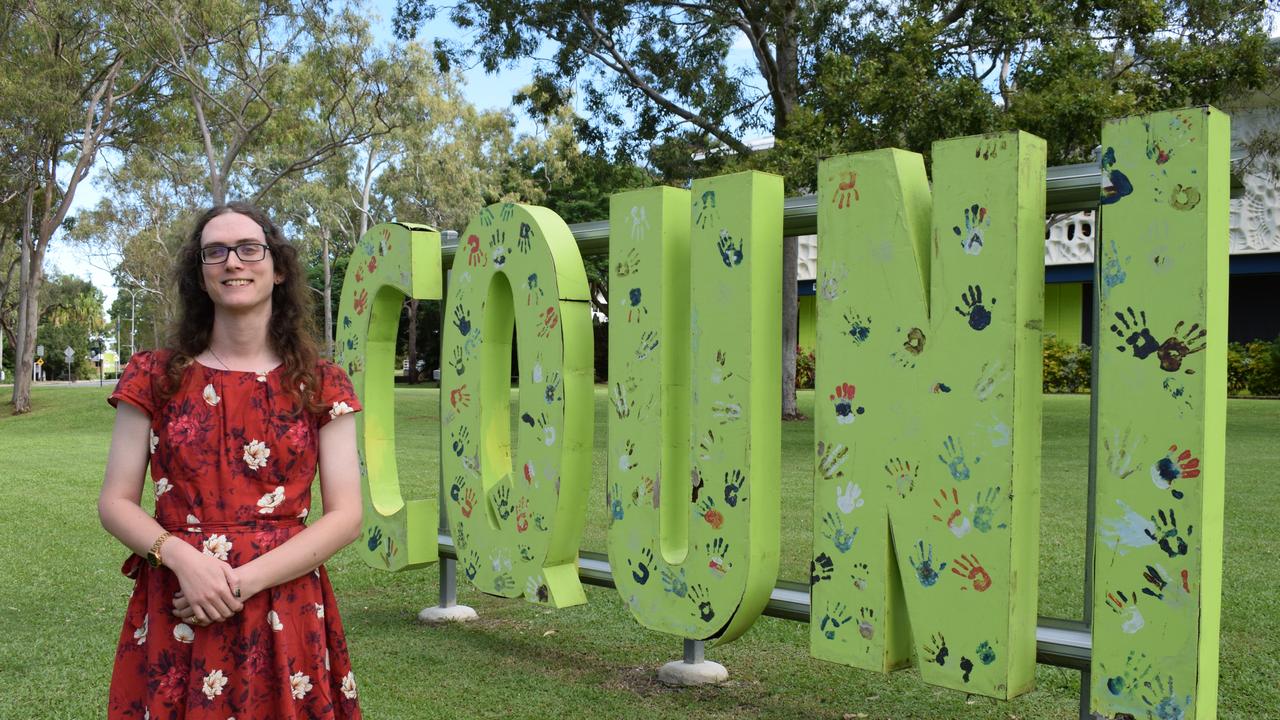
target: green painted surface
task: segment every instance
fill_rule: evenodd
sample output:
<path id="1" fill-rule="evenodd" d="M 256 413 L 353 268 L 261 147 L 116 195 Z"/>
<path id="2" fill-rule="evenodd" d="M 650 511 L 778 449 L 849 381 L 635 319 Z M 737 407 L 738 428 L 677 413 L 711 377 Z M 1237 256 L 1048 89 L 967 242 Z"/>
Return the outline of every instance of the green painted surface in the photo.
<path id="1" fill-rule="evenodd" d="M 797 344 L 806 352 L 816 350 L 816 296 L 799 296 L 798 303 Z"/>
<path id="2" fill-rule="evenodd" d="M 1031 689 L 1034 671 L 1038 538 L 1045 144 L 1022 132 L 935 142 L 933 196 L 919 154 L 888 150 L 830 158 L 820 165 L 817 392 L 824 400 L 815 409 L 814 542 L 812 572 L 811 652 L 815 657 L 882 672 L 908 664 L 914 652 L 924 682 L 1004 699 Z"/>
<path id="3" fill-rule="evenodd" d="M 779 553 L 780 383 L 781 250 L 782 178 L 760 173 L 743 173 L 695 181 L 692 194 L 671 188 L 657 188 L 615 195 L 611 200 L 610 355 L 612 412 L 609 443 L 609 556 L 618 590 L 634 617 L 645 627 L 686 638 L 726 643 L 746 631 L 764 609 L 776 579 Z"/>
<path id="4" fill-rule="evenodd" d="M 542 207 L 505 204 L 485 207 L 468 226 L 453 265 L 442 350 L 446 365 L 441 372 L 442 418 L 442 466 L 449 522 L 463 575 L 481 591 L 504 597 L 520 597 L 561 607 L 585 602 L 576 564 L 590 470 L 592 435 L 592 341 L 585 269 L 570 230 L 556 214 Z M 518 448 L 512 452 L 509 406 L 513 328 L 518 338 L 520 378 Z"/>
<path id="5" fill-rule="evenodd" d="M 1216 716 L 1218 638 L 1221 586 L 1228 271 L 1229 117 L 1213 108 L 1199 108 L 1110 121 L 1103 129 L 1103 289 L 1100 311 L 1097 484 L 1091 708 L 1104 717 L 1209 718 Z"/>
<path id="6" fill-rule="evenodd" d="M 441 266 L 440 233 L 426 226 L 403 224 L 380 224 L 368 231 L 353 252 L 347 268 L 338 315 L 341 319 L 336 336 L 336 362 L 347 370 L 364 411 L 356 415 L 363 501 L 363 535 L 359 544 L 363 558 L 372 566 L 394 570 L 418 567 L 437 561 L 438 504 L 435 498 L 404 501 L 400 488 L 400 472 L 396 465 L 393 385 L 396 337 L 404 298 L 437 299 L 441 297 Z"/>
<path id="7" fill-rule="evenodd" d="M 1075 344 L 1087 341 L 1082 337 L 1083 327 L 1083 285 L 1079 283 L 1057 283 L 1044 285 L 1044 332 L 1054 334 L 1058 339 Z"/>

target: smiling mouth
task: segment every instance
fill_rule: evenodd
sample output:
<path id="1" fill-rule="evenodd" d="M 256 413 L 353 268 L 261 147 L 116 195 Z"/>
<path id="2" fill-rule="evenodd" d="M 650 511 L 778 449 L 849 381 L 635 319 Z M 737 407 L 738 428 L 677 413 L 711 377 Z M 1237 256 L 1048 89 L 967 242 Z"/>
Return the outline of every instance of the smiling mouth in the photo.
<path id="1" fill-rule="evenodd" d="M 221 282 L 223 285 L 232 287 L 245 286 L 250 284 L 254 281 L 247 279 L 232 279 Z"/>

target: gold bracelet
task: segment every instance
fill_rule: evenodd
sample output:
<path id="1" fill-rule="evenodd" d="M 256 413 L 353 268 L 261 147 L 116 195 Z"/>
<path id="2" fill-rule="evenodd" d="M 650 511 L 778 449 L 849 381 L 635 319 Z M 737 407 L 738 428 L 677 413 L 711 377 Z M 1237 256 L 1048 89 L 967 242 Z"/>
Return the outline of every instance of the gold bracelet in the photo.
<path id="1" fill-rule="evenodd" d="M 158 537 L 147 554 L 146 558 L 151 567 L 156 568 L 162 566 L 161 548 L 165 541 L 172 537 L 171 532 L 165 531 Z"/>

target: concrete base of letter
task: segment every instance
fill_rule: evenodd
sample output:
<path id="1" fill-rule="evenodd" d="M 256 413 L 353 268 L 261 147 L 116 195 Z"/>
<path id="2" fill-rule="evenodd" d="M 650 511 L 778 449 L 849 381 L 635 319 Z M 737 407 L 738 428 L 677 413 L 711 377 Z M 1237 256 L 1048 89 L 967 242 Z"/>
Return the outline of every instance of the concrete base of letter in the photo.
<path id="1" fill-rule="evenodd" d="M 661 667 L 658 673 L 658 679 L 664 685 L 676 687 L 692 687 L 708 685 L 718 685 L 728 680 L 728 674 L 726 668 L 721 664 L 711 661 L 704 660 L 697 663 L 687 663 L 683 661 L 676 661 L 670 662 Z"/>
<path id="2" fill-rule="evenodd" d="M 419 621 L 428 624 L 460 623 L 478 619 L 478 615 L 473 608 L 463 605 L 455 605 L 447 607 L 435 606 L 426 608 L 420 611 L 417 617 Z"/>

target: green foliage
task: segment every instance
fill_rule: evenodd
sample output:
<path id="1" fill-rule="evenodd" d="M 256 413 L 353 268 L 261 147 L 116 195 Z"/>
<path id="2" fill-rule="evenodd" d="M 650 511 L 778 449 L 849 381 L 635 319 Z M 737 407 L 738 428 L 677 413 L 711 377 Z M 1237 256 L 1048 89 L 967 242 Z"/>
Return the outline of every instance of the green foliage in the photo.
<path id="1" fill-rule="evenodd" d="M 816 372 L 816 361 L 815 352 L 812 350 L 806 352 L 802 347 L 796 346 L 796 372 L 795 376 L 797 389 L 813 389 L 814 387 Z"/>
<path id="2" fill-rule="evenodd" d="M 1247 393 L 1253 396 L 1280 396 L 1280 337 L 1273 341 L 1257 340 L 1246 343 L 1231 343 L 1228 347 L 1228 392 L 1238 395 Z"/>
<path id="3" fill-rule="evenodd" d="M 1091 385 L 1091 369 L 1092 355 L 1090 347 L 1086 344 L 1073 344 L 1060 340 L 1052 333 L 1046 333 L 1043 339 L 1043 391 L 1047 393 L 1089 393 Z"/>

